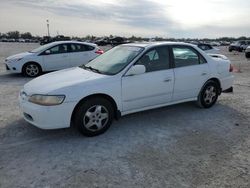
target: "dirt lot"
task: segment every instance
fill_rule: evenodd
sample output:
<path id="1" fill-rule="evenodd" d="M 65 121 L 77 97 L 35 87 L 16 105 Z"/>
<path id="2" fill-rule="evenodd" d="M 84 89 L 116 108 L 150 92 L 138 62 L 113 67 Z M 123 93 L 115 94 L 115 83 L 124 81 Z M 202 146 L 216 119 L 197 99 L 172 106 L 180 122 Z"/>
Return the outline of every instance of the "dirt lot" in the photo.
<path id="1" fill-rule="evenodd" d="M 234 93 L 221 94 L 217 105 L 210 109 L 199 109 L 192 102 L 139 113 L 126 116 L 115 122 L 108 132 L 100 136 L 92 138 L 83 137 L 77 131 L 70 129 L 47 131 L 38 129 L 24 121 L 19 110 L 17 96 L 23 85 L 31 79 L 5 73 L 3 64 L 4 58 L 15 53 L 28 50 L 38 46 L 37 44 L 0 43 L 0 187 L 102 187 L 158 187 L 162 188 L 169 187 L 177 188 L 188 187 L 192 188 L 197 187 L 203 188 L 228 187 L 237 188 L 250 187 L 250 72 L 250 61 L 246 60 L 243 54 L 228 53 L 226 47 L 221 48 L 224 54 L 228 56 L 236 67 L 241 69 L 242 73 L 235 73 L 236 79 L 234 86 Z"/>

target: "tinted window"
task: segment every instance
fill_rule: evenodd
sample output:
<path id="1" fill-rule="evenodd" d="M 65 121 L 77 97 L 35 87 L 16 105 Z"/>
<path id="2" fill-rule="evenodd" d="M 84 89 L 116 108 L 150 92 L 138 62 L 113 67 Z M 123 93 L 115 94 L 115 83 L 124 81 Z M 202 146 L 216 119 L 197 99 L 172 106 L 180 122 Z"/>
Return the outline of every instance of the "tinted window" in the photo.
<path id="1" fill-rule="evenodd" d="M 140 65 L 144 65 L 146 69 L 146 72 L 158 71 L 159 70 L 169 69 L 169 64 L 170 66 L 169 59 L 169 51 L 168 47 L 157 47 L 159 48 L 155 48 L 145 53 L 136 64 Z"/>
<path id="2" fill-rule="evenodd" d="M 88 45 L 78 44 L 70 44 L 70 51 L 73 52 L 77 52 L 90 51 L 94 49 L 94 47 Z"/>
<path id="3" fill-rule="evenodd" d="M 174 57 L 175 67 L 182 67 L 186 66 L 195 65 L 206 63 L 206 60 L 199 54 L 193 49 L 190 47 L 173 47 L 173 53 Z"/>
<path id="4" fill-rule="evenodd" d="M 54 54 L 67 53 L 68 51 L 67 45 L 65 44 L 59 44 L 61 45 L 57 45 L 49 49 L 50 50 L 50 54 Z"/>

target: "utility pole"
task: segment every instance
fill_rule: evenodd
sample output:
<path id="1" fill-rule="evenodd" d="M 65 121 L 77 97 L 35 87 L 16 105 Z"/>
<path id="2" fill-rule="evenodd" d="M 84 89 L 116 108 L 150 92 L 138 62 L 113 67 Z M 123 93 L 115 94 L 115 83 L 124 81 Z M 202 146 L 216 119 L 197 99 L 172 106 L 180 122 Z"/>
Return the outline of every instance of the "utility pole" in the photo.
<path id="1" fill-rule="evenodd" d="M 46 22 L 47 20 L 47 27 L 48 33 L 48 37 L 50 37 L 49 26 L 49 20 L 47 18 Z"/>

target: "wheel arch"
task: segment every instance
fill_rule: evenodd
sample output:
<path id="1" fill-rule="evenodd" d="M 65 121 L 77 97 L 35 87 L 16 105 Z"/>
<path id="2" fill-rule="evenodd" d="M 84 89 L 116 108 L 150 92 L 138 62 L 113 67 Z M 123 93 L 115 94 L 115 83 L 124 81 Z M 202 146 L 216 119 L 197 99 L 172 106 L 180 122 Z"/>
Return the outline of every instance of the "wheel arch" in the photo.
<path id="1" fill-rule="evenodd" d="M 218 78 L 215 77 L 209 78 L 203 85 L 201 89 L 202 92 L 202 90 L 208 81 L 213 81 L 218 84 L 219 88 L 219 95 L 220 95 L 222 91 L 221 84 L 220 80 Z"/>
<path id="2" fill-rule="evenodd" d="M 91 98 L 95 98 L 99 97 L 100 98 L 104 98 L 111 102 L 111 103 L 114 108 L 114 112 L 116 120 L 117 118 L 118 120 L 121 115 L 120 110 L 119 112 L 117 104 L 116 102 L 110 95 L 102 93 L 95 93 L 97 94 L 92 94 L 87 96 L 83 98 L 78 102 L 74 108 L 74 109 L 71 115 L 71 122 L 73 122 L 74 116 L 76 111 L 79 107 L 81 105 L 87 100 Z"/>
<path id="3" fill-rule="evenodd" d="M 28 61 L 22 65 L 22 72 L 24 72 L 24 70 L 25 66 L 32 63 L 38 65 L 41 71 L 43 71 L 42 67 L 38 62 L 34 61 Z"/>

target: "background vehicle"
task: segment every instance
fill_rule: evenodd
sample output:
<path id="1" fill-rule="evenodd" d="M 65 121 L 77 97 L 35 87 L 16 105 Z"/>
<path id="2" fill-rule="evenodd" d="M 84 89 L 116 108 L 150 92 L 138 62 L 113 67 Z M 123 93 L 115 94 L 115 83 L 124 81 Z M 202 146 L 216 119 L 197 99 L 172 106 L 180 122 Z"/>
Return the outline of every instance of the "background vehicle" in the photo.
<path id="1" fill-rule="evenodd" d="M 122 37 L 113 37 L 115 38 L 111 38 L 110 41 L 111 45 L 113 46 L 117 46 L 117 45 L 129 43 L 129 41 Z"/>
<path id="2" fill-rule="evenodd" d="M 95 44 L 82 42 L 72 41 L 62 41 L 60 42 L 54 42 L 40 47 L 31 51 L 14 55 L 6 58 L 5 62 L 7 70 L 14 73 L 22 73 L 30 77 L 34 77 L 40 75 L 42 72 L 58 70 L 62 69 L 81 65 L 86 63 L 93 59 L 104 52 Z"/>
<path id="3" fill-rule="evenodd" d="M 246 58 L 250 58 L 250 46 L 248 46 L 245 51 L 245 54 Z"/>
<path id="4" fill-rule="evenodd" d="M 110 40 L 108 39 L 110 38 L 103 38 L 96 40 L 95 43 L 96 44 L 100 46 L 103 46 L 111 44 Z"/>
<path id="5" fill-rule="evenodd" d="M 231 44 L 230 44 L 229 48 L 229 52 L 236 51 L 240 52 L 244 51 L 247 47 L 248 46 L 250 45 L 250 41 L 246 40 L 240 40 L 242 41 L 237 41 Z"/>
<path id="6" fill-rule="evenodd" d="M 49 43 L 59 41 L 70 41 L 70 37 L 66 37 L 62 35 L 59 35 L 55 37 L 44 36 L 40 41 L 40 45 L 48 44 Z"/>
<path id="7" fill-rule="evenodd" d="M 164 42 L 162 43 L 138 43 L 122 45 L 115 47 L 83 66 L 47 74 L 32 80 L 26 84 L 20 94 L 20 105 L 24 114 L 25 120 L 38 127 L 45 129 L 65 128 L 70 126 L 71 122 L 85 135 L 89 136 L 93 136 L 101 134 L 109 128 L 114 118 L 124 115 L 136 112 L 188 101 L 197 101 L 199 105 L 204 108 L 212 107 L 216 102 L 219 95 L 225 90 L 232 87 L 234 77 L 232 74 L 232 68 L 228 59 L 222 55 L 210 56 L 196 46 L 183 43 L 176 43 Z"/>
<path id="8" fill-rule="evenodd" d="M 201 43 L 197 45 L 198 47 L 207 53 L 209 53 L 214 54 L 212 53 L 216 54 L 220 53 L 220 49 L 214 47 L 209 44 L 203 43 Z"/>
<path id="9" fill-rule="evenodd" d="M 250 41 L 248 40 L 246 40 L 241 46 L 241 50 L 244 51 L 245 51 L 248 46 L 250 46 Z"/>

